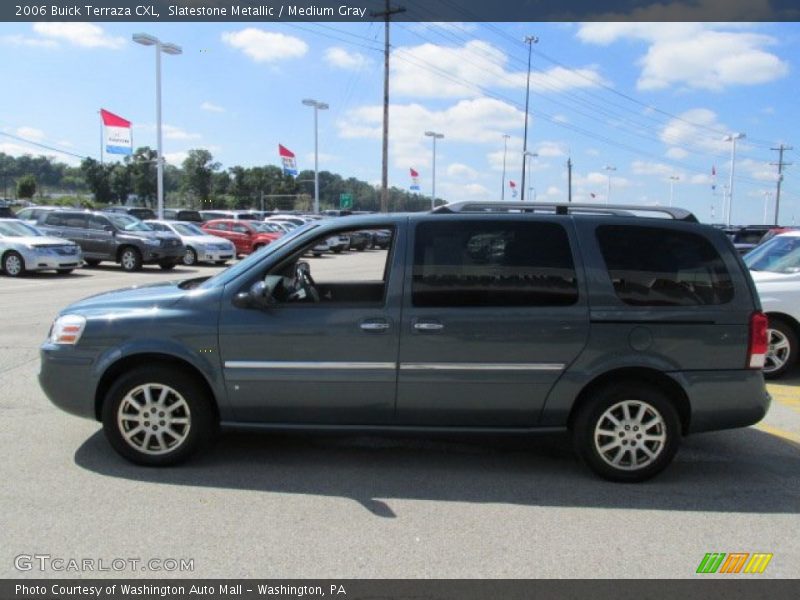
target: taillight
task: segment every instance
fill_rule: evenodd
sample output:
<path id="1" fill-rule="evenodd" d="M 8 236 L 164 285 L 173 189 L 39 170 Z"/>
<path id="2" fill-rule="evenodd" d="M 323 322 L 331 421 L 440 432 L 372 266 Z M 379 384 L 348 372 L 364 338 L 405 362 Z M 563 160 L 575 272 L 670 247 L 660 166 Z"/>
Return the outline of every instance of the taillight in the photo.
<path id="1" fill-rule="evenodd" d="M 754 369 L 760 369 L 764 366 L 768 348 L 768 318 L 763 312 L 754 312 L 751 316 L 750 320 L 749 341 L 747 360 L 746 367 Z"/>

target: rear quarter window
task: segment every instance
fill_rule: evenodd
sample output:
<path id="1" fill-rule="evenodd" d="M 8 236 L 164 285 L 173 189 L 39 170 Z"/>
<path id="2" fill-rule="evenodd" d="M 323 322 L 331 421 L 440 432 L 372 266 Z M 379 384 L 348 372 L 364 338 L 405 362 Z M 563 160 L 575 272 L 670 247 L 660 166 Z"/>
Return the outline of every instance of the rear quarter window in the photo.
<path id="1" fill-rule="evenodd" d="M 700 234 L 657 227 L 624 226 L 606 225 L 597 228 L 597 239 L 616 295 L 626 304 L 634 306 L 696 306 L 719 305 L 729 303 L 734 297 L 733 283 L 722 258 L 710 241 Z"/>

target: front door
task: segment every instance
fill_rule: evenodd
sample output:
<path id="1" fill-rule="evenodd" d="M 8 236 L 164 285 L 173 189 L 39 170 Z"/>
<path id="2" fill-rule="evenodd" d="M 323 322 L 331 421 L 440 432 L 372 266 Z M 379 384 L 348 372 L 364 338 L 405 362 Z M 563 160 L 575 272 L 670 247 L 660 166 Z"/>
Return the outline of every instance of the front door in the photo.
<path id="1" fill-rule="evenodd" d="M 586 344 L 589 328 L 587 305 L 569 222 L 557 217 L 525 221 L 517 216 L 499 216 L 492 220 L 468 218 L 428 219 L 416 224 L 407 254 L 408 266 L 401 332 L 397 411 L 398 424 L 428 426 L 497 427 L 534 427 L 550 389 Z"/>
<path id="2" fill-rule="evenodd" d="M 389 249 L 362 253 L 327 254 L 319 258 L 304 258 L 302 253 L 322 240 L 318 240 L 297 250 L 274 266 L 229 286 L 223 300 L 219 328 L 219 339 L 228 395 L 238 420 L 244 422 L 338 425 L 391 424 L 394 418 L 400 314 L 400 301 L 403 272 L 395 265 L 402 257 L 402 245 L 395 234 Z M 281 277 L 274 295 L 277 303 L 268 309 L 238 308 L 231 302 L 234 295 L 265 277 L 272 282 Z M 310 265 L 311 280 L 305 287 L 296 280 L 294 265 L 302 258 Z"/>

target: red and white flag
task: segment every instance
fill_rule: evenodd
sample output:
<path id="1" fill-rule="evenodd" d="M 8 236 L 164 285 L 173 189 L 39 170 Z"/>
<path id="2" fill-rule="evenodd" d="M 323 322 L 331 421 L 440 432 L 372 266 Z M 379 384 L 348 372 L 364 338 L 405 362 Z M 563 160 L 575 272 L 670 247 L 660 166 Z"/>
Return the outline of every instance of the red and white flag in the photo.
<path id="1" fill-rule="evenodd" d="M 132 145 L 131 122 L 119 116 L 101 108 L 100 112 L 104 128 L 105 152 L 112 154 L 121 154 L 128 155 L 132 154 Z"/>
<path id="2" fill-rule="evenodd" d="M 509 186 L 511 189 L 512 194 L 512 198 L 516 198 L 517 196 L 517 191 L 516 187 L 517 187 L 516 183 L 512 180 L 509 180 Z"/>
<path id="3" fill-rule="evenodd" d="M 283 165 L 283 171 L 285 175 L 297 176 L 297 170 L 295 154 L 283 145 L 279 144 L 279 156 Z"/>
<path id="4" fill-rule="evenodd" d="M 419 179 L 419 174 L 414 168 L 410 168 L 411 183 L 410 190 L 416 192 L 420 192 Z"/>

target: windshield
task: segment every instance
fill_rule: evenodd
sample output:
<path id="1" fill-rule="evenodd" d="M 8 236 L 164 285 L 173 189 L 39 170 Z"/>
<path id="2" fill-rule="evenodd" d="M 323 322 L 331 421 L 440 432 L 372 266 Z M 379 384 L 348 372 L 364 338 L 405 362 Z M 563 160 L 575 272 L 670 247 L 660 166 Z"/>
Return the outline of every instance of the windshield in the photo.
<path id="1" fill-rule="evenodd" d="M 279 227 L 273 224 L 261 222 L 253 222 L 251 225 L 260 232 L 273 233 L 284 233 L 284 231 Z"/>
<path id="2" fill-rule="evenodd" d="M 118 214 L 112 214 L 110 213 L 105 216 L 119 229 L 125 231 L 153 231 L 153 229 L 145 223 L 134 217 L 128 215 Z"/>
<path id="3" fill-rule="evenodd" d="M 4 237 L 27 237 L 42 236 L 43 234 L 37 230 L 35 228 L 20 221 L 4 221 L 0 223 L 0 234 Z"/>
<path id="4" fill-rule="evenodd" d="M 208 234 L 195 225 L 184 223 L 174 223 L 172 226 L 176 232 L 180 235 L 189 236 L 207 236 Z"/>
<path id="5" fill-rule="evenodd" d="M 781 273 L 793 273 L 800 272 L 800 236 L 778 236 L 753 250 L 744 257 L 745 264 L 753 271 L 767 271 Z"/>
<path id="6" fill-rule="evenodd" d="M 319 223 L 311 223 L 295 229 L 279 238 L 274 242 L 266 246 L 259 251 L 251 254 L 246 258 L 232 266 L 220 272 L 197 287 L 204 288 L 215 287 L 220 279 L 228 281 L 247 271 L 255 264 L 259 263 L 267 256 L 269 256 L 285 246 L 294 239 L 305 233 L 319 226 Z"/>

